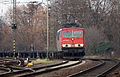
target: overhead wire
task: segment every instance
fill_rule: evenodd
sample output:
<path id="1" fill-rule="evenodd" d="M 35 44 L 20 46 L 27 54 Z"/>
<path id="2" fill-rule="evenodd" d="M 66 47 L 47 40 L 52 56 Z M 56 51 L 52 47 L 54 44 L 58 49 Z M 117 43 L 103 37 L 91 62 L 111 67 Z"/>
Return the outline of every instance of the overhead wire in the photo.
<path id="1" fill-rule="evenodd" d="M 0 17 L 2 18 L 3 10 L 3 5 L 2 3 L 0 7 L 1 9 L 1 13 Z M 2 1 L 3 1 L 4 0 L 2 0 Z"/>
<path id="2" fill-rule="evenodd" d="M 13 4 L 13 1 L 1 1 L 0 3 L 3 4 Z M 19 1 L 15 3 L 18 4 L 25 4 L 30 3 L 30 1 L 28 2 L 22 2 Z M 38 2 L 42 2 L 43 4 L 43 0 L 41 1 L 36 1 Z"/>

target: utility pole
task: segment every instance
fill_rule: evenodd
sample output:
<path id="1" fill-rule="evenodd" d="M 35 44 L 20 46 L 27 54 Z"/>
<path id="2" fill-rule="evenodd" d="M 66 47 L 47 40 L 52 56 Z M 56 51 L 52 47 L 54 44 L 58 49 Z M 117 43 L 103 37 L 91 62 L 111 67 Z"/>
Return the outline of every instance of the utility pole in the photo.
<path id="1" fill-rule="evenodd" d="M 118 0 L 118 13 L 120 16 L 120 0 Z"/>
<path id="2" fill-rule="evenodd" d="M 15 57 L 16 48 L 16 44 L 15 41 L 16 43 L 15 36 L 15 32 L 17 28 L 16 21 L 16 0 L 13 0 L 13 18 L 12 31 L 13 44 L 13 49 L 14 57 Z"/>
<path id="3" fill-rule="evenodd" d="M 48 26 L 49 22 L 48 19 L 49 21 L 48 16 L 48 0 L 46 0 L 47 2 L 47 55 L 46 53 L 47 57 L 48 60 L 48 53 L 49 43 L 49 39 L 48 41 L 49 37 L 49 33 L 48 35 L 49 31 L 48 33 L 49 28 L 48 30 L 49 27 Z"/>

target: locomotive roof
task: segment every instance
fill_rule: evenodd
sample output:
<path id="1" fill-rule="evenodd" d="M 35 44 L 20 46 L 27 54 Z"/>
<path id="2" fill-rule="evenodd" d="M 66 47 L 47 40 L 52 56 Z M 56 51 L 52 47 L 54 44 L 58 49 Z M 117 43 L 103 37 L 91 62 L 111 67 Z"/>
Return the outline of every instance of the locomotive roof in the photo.
<path id="1" fill-rule="evenodd" d="M 56 32 L 60 32 L 62 29 L 60 29 Z"/>
<path id="2" fill-rule="evenodd" d="M 72 27 L 68 28 L 61 28 L 64 29 L 83 29 L 85 28 L 75 27 Z"/>
<path id="3" fill-rule="evenodd" d="M 63 28 L 58 30 L 57 32 L 59 32 L 63 30 L 74 29 L 83 29 L 85 28 L 75 27 L 72 27 L 68 28 Z"/>

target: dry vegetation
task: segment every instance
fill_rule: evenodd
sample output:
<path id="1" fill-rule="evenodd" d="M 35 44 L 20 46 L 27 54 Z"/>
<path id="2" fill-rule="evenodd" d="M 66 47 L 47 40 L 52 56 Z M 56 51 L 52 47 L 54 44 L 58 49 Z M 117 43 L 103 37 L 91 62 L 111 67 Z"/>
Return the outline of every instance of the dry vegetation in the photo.
<path id="1" fill-rule="evenodd" d="M 119 3 L 117 0 L 52 0 L 50 5 L 49 16 L 49 49 L 52 50 L 56 50 L 56 41 L 55 43 L 56 37 L 56 31 L 59 29 L 65 27 L 61 25 L 71 22 L 69 23 L 74 23 L 74 22 L 78 24 L 85 29 L 85 38 L 86 52 L 93 53 L 93 54 L 100 53 L 100 54 L 115 50 L 117 54 L 118 52 L 119 54 L 120 42 L 120 23 L 119 19 L 120 17 L 119 13 L 120 8 Z M 40 5 L 36 5 L 33 3 L 31 3 L 26 6 L 18 6 L 17 9 L 17 24 L 18 28 L 16 32 L 16 40 L 17 50 L 30 50 L 30 45 L 33 44 L 35 48 L 35 50 L 45 50 L 46 48 L 46 9 Z M 10 8 L 6 14 L 6 18 L 7 22 L 9 19 L 9 23 L 6 24 L 4 21 L 1 20 L 1 29 L 2 31 L 0 33 L 0 50 L 7 50 L 7 51 L 12 49 L 12 31 L 10 27 L 12 22 L 12 11 Z M 99 52 L 104 51 L 101 53 Z"/>

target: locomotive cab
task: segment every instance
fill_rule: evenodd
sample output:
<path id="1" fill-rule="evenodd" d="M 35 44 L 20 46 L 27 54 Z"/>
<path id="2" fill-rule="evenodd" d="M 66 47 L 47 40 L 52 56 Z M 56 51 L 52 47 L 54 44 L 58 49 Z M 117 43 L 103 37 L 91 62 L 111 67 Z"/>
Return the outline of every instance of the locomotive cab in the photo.
<path id="1" fill-rule="evenodd" d="M 85 54 L 84 49 L 85 51 L 84 46 L 84 29 L 82 28 L 70 27 L 72 28 L 64 28 L 58 31 L 57 47 L 57 48 L 59 51 L 63 51 L 64 56 L 62 57 L 66 57 L 70 58 L 75 57 L 80 58 L 84 56 Z"/>

